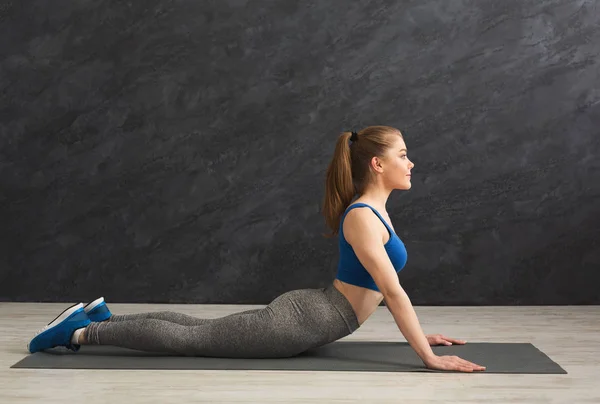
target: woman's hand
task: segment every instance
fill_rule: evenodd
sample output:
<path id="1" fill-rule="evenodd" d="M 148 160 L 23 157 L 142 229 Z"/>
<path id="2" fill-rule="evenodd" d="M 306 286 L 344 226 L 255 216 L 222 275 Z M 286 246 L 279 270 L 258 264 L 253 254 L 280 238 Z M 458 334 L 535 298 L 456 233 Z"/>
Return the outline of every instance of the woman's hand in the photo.
<path id="1" fill-rule="evenodd" d="M 478 365 L 460 358 L 457 356 L 433 356 L 424 362 L 427 368 L 438 370 L 454 371 L 465 372 L 484 371 L 486 367 Z"/>
<path id="2" fill-rule="evenodd" d="M 447 346 L 455 344 L 459 345 L 463 345 L 467 342 L 466 341 L 457 339 L 449 338 L 444 336 L 440 334 L 436 334 L 432 335 L 426 335 L 427 341 L 428 341 L 430 346 L 439 345 L 445 345 Z"/>

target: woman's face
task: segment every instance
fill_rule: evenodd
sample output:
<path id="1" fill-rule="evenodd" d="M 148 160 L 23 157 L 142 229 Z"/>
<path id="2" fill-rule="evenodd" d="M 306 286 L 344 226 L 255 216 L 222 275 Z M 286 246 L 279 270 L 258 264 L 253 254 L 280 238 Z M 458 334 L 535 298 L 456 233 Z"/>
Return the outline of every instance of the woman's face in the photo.
<path id="1" fill-rule="evenodd" d="M 387 151 L 383 165 L 386 182 L 395 189 L 400 189 L 405 190 L 411 188 L 411 171 L 414 167 L 414 165 L 409 159 L 407 155 L 407 148 L 403 139 L 398 137 L 391 149 Z"/>

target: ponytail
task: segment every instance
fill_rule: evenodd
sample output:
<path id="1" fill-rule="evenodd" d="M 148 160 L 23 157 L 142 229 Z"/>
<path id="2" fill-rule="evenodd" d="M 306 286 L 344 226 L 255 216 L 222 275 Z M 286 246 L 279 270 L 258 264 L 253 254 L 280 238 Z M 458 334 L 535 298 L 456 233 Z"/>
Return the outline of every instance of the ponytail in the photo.
<path id="1" fill-rule="evenodd" d="M 381 157 L 392 146 L 396 136 L 403 137 L 398 129 L 387 126 L 370 126 L 353 135 L 353 141 L 350 145 L 350 139 L 353 134 L 352 132 L 343 132 L 338 138 L 333 156 L 326 173 L 325 192 L 323 203 L 323 213 L 327 227 L 331 230 L 331 234 L 323 234 L 327 239 L 336 236 L 339 232 L 341 216 L 357 194 L 362 194 L 373 177 L 370 167 L 370 162 L 373 156 Z"/>
<path id="2" fill-rule="evenodd" d="M 352 166 L 350 146 L 349 140 L 352 134 L 351 132 L 343 132 L 338 138 L 333 157 L 326 172 L 326 186 L 323 207 L 323 214 L 325 218 L 327 226 L 332 230 L 332 233 L 323 235 L 330 239 L 338 234 L 341 216 L 356 194 L 356 190 L 352 176 Z"/>

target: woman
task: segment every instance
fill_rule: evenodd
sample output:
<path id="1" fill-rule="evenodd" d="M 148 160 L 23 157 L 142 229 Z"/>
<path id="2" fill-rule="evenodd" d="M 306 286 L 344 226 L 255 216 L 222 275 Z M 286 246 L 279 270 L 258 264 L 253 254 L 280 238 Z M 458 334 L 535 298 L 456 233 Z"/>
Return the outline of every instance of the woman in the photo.
<path id="1" fill-rule="evenodd" d="M 357 133 L 344 132 L 338 139 L 333 158 L 327 171 L 324 215 L 334 237 L 339 232 L 340 258 L 336 278 L 328 288 L 294 290 L 282 294 L 265 307 L 213 319 L 201 319 L 174 312 L 160 312 L 113 316 L 102 297 L 84 307 L 81 303 L 67 309 L 33 338 L 28 347 L 31 353 L 61 345 L 76 351 L 84 344 L 111 345 L 152 352 L 168 352 L 182 355 L 239 358 L 278 358 L 294 356 L 308 349 L 330 343 L 353 333 L 376 309 L 383 299 L 404 336 L 428 368 L 469 372 L 481 370 L 485 368 L 457 357 L 435 355 L 429 345 L 466 343 L 438 335 L 424 335 L 410 301 L 399 283 L 397 273 L 404 267 L 407 257 L 404 245 L 395 232 L 385 208 L 390 192 L 395 189 L 406 190 L 411 188 L 411 170 L 415 165 L 407 158 L 407 149 L 400 131 L 388 126 L 370 126 Z"/>

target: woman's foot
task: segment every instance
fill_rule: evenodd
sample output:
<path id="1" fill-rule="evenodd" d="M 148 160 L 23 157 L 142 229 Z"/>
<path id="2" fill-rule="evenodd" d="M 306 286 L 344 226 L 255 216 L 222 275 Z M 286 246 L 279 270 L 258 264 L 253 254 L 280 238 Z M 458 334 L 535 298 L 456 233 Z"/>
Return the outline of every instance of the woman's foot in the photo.
<path id="1" fill-rule="evenodd" d="M 84 307 L 85 314 L 86 313 L 92 322 L 100 322 L 108 320 L 112 315 L 105 302 L 103 297 L 101 297 L 89 303 Z"/>
<path id="2" fill-rule="evenodd" d="M 78 329 L 83 328 L 90 324 L 91 322 L 84 310 L 83 305 L 79 303 L 68 308 L 64 311 L 54 320 L 37 333 L 28 345 L 28 350 L 32 353 L 59 346 L 63 346 L 74 351 L 78 351 L 80 347 L 78 344 L 73 344 L 71 340 L 74 332 Z"/>

